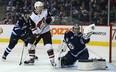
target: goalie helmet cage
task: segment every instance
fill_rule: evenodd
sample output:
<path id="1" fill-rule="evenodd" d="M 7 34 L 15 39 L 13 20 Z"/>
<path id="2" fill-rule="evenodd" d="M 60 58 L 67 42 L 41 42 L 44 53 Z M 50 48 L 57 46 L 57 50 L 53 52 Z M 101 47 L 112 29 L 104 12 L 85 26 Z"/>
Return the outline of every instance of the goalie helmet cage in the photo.
<path id="1" fill-rule="evenodd" d="M 116 53 L 115 55 L 116 51 L 116 23 L 110 23 L 110 34 L 109 47 L 109 63 L 113 63 L 116 62 Z"/>

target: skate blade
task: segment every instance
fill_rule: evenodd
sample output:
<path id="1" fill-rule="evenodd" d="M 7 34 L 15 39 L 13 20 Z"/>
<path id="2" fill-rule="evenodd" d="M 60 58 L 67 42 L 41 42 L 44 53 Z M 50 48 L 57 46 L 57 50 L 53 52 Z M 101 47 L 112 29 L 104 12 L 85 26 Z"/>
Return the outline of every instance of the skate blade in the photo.
<path id="1" fill-rule="evenodd" d="M 30 66 L 34 65 L 34 63 L 24 63 L 25 66 Z"/>

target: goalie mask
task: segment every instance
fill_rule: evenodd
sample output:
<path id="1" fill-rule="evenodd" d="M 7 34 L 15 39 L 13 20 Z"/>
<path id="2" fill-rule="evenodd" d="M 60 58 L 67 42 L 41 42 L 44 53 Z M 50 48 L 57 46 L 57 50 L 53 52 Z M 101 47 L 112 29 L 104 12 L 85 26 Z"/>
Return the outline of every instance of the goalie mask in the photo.
<path id="1" fill-rule="evenodd" d="M 80 28 L 78 24 L 74 24 L 72 30 L 74 34 L 74 36 L 77 36 L 80 31 Z"/>
<path id="2" fill-rule="evenodd" d="M 41 12 L 43 9 L 44 4 L 40 1 L 36 1 L 38 2 L 35 2 L 34 6 L 36 14 L 37 13 L 41 13 Z"/>

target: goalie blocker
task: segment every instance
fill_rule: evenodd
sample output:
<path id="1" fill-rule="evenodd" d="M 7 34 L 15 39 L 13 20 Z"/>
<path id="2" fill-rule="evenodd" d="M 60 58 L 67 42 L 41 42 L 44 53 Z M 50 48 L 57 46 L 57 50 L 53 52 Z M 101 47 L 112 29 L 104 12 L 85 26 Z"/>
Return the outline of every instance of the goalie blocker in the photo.
<path id="1" fill-rule="evenodd" d="M 107 68 L 106 64 L 106 60 L 104 59 L 82 59 L 78 60 L 78 70 L 85 70 L 83 71 L 88 70 L 99 70 L 106 69 Z"/>

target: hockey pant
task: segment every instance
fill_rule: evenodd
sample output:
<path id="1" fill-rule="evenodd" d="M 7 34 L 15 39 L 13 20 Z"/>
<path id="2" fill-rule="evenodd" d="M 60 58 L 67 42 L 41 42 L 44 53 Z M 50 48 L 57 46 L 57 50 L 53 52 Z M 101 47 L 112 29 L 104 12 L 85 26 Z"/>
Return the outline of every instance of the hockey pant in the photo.
<path id="1" fill-rule="evenodd" d="M 61 57 L 61 66 L 63 66 L 67 65 L 65 66 L 72 65 L 79 59 L 88 59 L 89 55 L 87 50 L 86 50 L 81 53 L 76 57 L 73 56 L 69 50 L 68 52 L 65 56 Z"/>
<path id="2" fill-rule="evenodd" d="M 36 36 L 36 37 L 31 38 L 30 43 L 32 45 L 30 45 L 32 48 L 28 47 L 29 49 L 29 56 L 34 56 L 35 54 L 35 48 L 34 48 L 37 44 L 40 40 L 42 38 L 45 46 L 47 50 L 48 55 L 50 59 L 54 58 L 54 53 L 52 45 L 51 33 L 49 32 L 51 31 L 47 32 L 43 34 L 39 35 L 39 37 Z M 29 44 L 27 45 L 29 46 Z M 34 46 L 34 47 L 33 47 L 33 46 Z"/>

